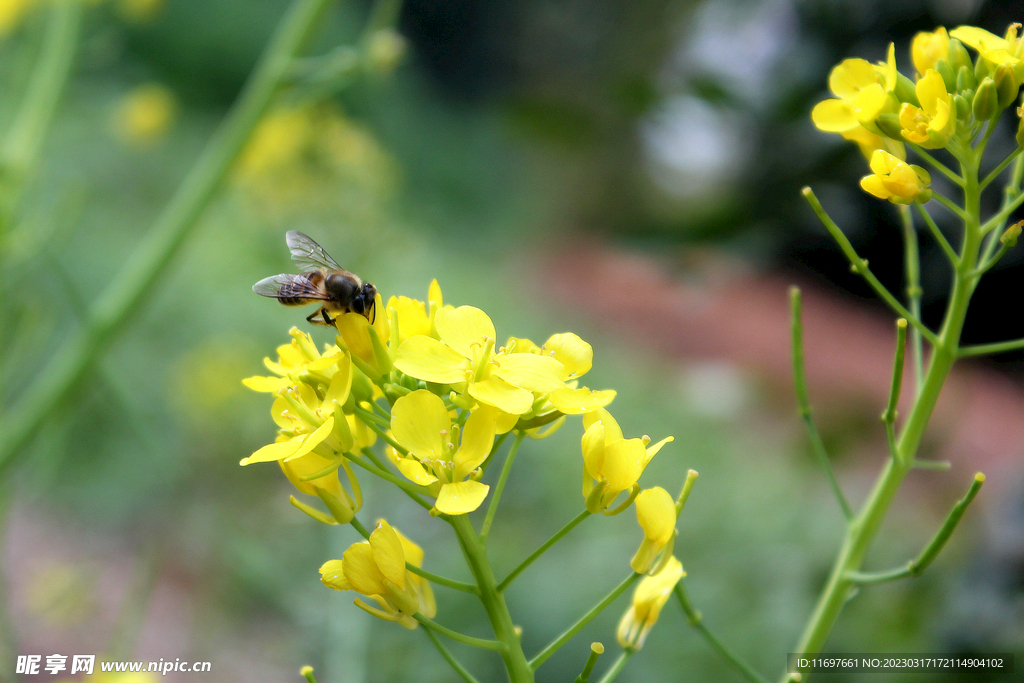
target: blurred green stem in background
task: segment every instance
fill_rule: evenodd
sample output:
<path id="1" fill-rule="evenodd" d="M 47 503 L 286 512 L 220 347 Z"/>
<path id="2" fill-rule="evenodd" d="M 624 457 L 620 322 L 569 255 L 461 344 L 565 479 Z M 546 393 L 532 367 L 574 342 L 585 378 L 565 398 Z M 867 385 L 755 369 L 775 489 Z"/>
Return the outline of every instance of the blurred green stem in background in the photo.
<path id="1" fill-rule="evenodd" d="M 14 225 L 24 191 L 37 170 L 44 141 L 72 68 L 81 29 L 84 2 L 80 0 L 54 0 L 50 3 L 41 49 L 29 79 L 27 88 L 10 128 L 4 136 L 0 159 L 0 261 L 7 249 L 7 238 Z"/>
<path id="2" fill-rule="evenodd" d="M 43 425 L 68 399 L 131 316 L 139 312 L 156 284 L 194 230 L 203 211 L 213 197 L 256 125 L 281 91 L 297 57 L 332 0 L 295 0 L 285 14 L 238 99 L 190 172 L 124 269 L 113 278 L 110 285 L 93 305 L 84 328 L 71 336 L 15 405 L 0 418 L 0 474 L 5 473 Z M 366 31 L 371 35 L 397 16 L 398 1 L 388 0 L 377 4 Z M 54 7 L 75 6 L 77 12 L 78 0 L 61 0 Z M 360 38 L 360 46 L 368 45 L 368 38 Z"/>

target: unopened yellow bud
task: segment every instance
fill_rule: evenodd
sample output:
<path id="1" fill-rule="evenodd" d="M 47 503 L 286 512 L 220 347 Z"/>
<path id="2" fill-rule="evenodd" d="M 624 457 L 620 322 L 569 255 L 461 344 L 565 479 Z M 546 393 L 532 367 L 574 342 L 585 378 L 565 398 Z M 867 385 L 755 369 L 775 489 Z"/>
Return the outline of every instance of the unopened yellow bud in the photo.
<path id="1" fill-rule="evenodd" d="M 977 86 L 977 82 L 972 68 L 968 66 L 961 66 L 957 73 L 957 79 L 956 88 L 957 92 L 963 93 L 968 90 L 973 92 Z"/>

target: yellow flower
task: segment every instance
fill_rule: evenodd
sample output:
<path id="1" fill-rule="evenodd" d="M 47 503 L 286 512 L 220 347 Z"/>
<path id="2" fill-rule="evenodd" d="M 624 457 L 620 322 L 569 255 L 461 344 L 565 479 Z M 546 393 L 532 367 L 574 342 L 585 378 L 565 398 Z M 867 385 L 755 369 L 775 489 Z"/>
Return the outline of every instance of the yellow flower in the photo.
<path id="1" fill-rule="evenodd" d="M 126 142 L 137 147 L 149 147 L 163 139 L 169 131 L 176 115 L 177 103 L 173 92 L 165 86 L 157 83 L 147 83 L 136 88 L 123 97 L 118 106 L 114 124 L 116 133 Z"/>
<path id="2" fill-rule="evenodd" d="M 431 619 L 436 613 L 436 604 L 429 582 L 405 568 L 407 563 L 421 568 L 424 555 L 422 549 L 390 526 L 386 520 L 380 519 L 367 541 L 355 543 L 346 550 L 341 560 L 330 560 L 320 567 L 321 581 L 334 590 L 353 590 L 375 601 L 380 607 L 372 607 L 357 597 L 355 604 L 369 613 L 382 619 L 396 621 L 406 628 L 415 629 L 418 623 L 412 615 L 419 613 Z"/>
<path id="3" fill-rule="evenodd" d="M 336 371 L 348 360 L 338 347 L 327 347 L 323 355 L 318 351 L 309 334 L 292 327 L 288 332 L 292 337 L 291 343 L 277 347 L 278 362 L 271 361 L 269 357 L 264 359 L 265 366 L 280 377 L 253 376 L 243 380 L 243 384 L 254 391 L 274 393 L 284 388 L 301 382 L 316 383 L 327 385 Z"/>
<path id="4" fill-rule="evenodd" d="M 661 610 L 671 595 L 676 584 L 685 574 L 678 559 L 673 556 L 657 574 L 642 579 L 635 590 L 631 606 L 627 610 L 620 621 L 617 631 L 617 638 L 620 645 L 629 650 L 636 650 L 641 648 L 648 634 L 658 619 Z"/>
<path id="5" fill-rule="evenodd" d="M 588 510 L 595 513 L 616 514 L 624 510 L 639 493 L 638 480 L 649 462 L 666 443 L 673 441 L 674 437 L 670 436 L 649 447 L 649 437 L 625 439 L 618 424 L 607 411 L 602 408 L 584 415 L 583 424 L 586 430 L 581 443 L 584 462 L 583 479 L 583 492 Z M 625 502 L 610 513 L 606 510 L 624 490 L 631 492 Z"/>
<path id="6" fill-rule="evenodd" d="M 933 32 L 920 32 L 912 39 L 911 50 L 912 60 L 919 75 L 924 75 L 929 69 L 933 69 L 938 61 L 947 57 L 949 49 L 949 36 L 945 28 L 940 26 Z"/>
<path id="7" fill-rule="evenodd" d="M 865 191 L 881 199 L 885 199 L 896 204 L 910 204 L 916 201 L 926 202 L 930 196 L 930 175 L 926 170 L 918 166 L 909 164 L 879 149 L 872 156 L 870 164 L 873 174 L 863 177 L 860 184 Z"/>
<path id="8" fill-rule="evenodd" d="M 897 76 L 894 45 L 890 43 L 887 62 L 874 65 L 860 58 L 846 59 L 833 69 L 829 78 L 829 87 L 838 99 L 828 99 L 818 103 L 812 111 L 812 120 L 817 128 L 826 132 L 842 133 L 863 126 L 876 133 L 874 121 L 880 114 L 895 111 L 897 101 L 892 93 L 896 85 Z"/>
<path id="9" fill-rule="evenodd" d="M 1018 36 L 1018 31 L 1021 25 L 1015 22 L 1009 26 L 1003 39 L 985 30 L 972 26 L 961 26 L 950 32 L 950 36 L 977 50 L 981 57 L 996 66 L 1005 65 L 1013 69 L 1019 85 L 1024 74 L 1024 36 Z"/>
<path id="10" fill-rule="evenodd" d="M 335 454 L 349 452 L 355 443 L 343 410 L 351 387 L 351 364 L 343 364 L 343 368 L 336 372 L 323 398 L 308 384 L 300 383 L 281 392 L 272 406 L 272 416 L 280 428 L 278 442 L 261 448 L 240 462 L 242 466 L 260 462 L 296 460 L 311 452 L 321 444 Z"/>
<path id="11" fill-rule="evenodd" d="M 522 415 L 531 412 L 535 400 L 534 393 L 546 394 L 564 387 L 566 367 L 552 356 L 526 353 L 495 352 L 495 329 L 491 320 L 482 310 L 468 305 L 454 309 L 442 308 L 435 313 L 434 323 L 439 339 L 424 335 L 415 335 L 405 340 L 398 349 L 393 365 L 404 373 L 416 379 L 451 386 L 468 408 L 478 403 L 491 406 L 511 415 Z"/>
<path id="12" fill-rule="evenodd" d="M 665 561 L 672 555 L 674 543 L 677 533 L 675 526 L 677 518 L 676 506 L 670 494 L 660 486 L 642 491 L 637 497 L 635 503 L 638 522 L 643 530 L 645 537 L 631 562 L 631 566 L 636 573 L 647 573 L 655 566 L 655 574 L 660 567 L 659 557 Z"/>
<path id="13" fill-rule="evenodd" d="M 392 450 L 389 454 L 403 475 L 419 485 L 426 486 L 436 498 L 435 507 L 441 513 L 453 515 L 465 514 L 477 509 L 486 497 L 490 487 L 472 479 L 468 479 L 487 457 L 494 442 L 496 413 L 493 408 L 482 406 L 473 411 L 461 429 L 458 424 L 453 424 L 443 400 L 427 390 L 418 390 L 398 399 L 393 406 L 391 423 L 393 438 L 408 451 L 410 457 L 402 458 Z"/>
<path id="14" fill-rule="evenodd" d="M 390 372 L 392 367 L 392 352 L 385 345 L 391 334 L 388 316 L 380 314 L 383 309 L 379 292 L 375 297 L 375 309 L 378 313 L 371 324 L 364 315 L 353 313 L 347 313 L 336 318 L 335 326 L 339 333 L 336 339 L 338 346 L 348 349 L 360 370 L 369 377 L 375 380 Z"/>
<path id="15" fill-rule="evenodd" d="M 946 89 L 945 83 L 937 71 L 930 68 L 914 87 L 921 107 L 906 103 L 902 104 L 899 115 L 900 124 L 903 128 L 902 135 L 907 140 L 929 149 L 945 147 L 956 128 L 956 109 Z"/>
<path id="16" fill-rule="evenodd" d="M 116 8 L 119 15 L 129 23 L 140 24 L 145 24 L 153 22 L 164 8 L 165 0 L 119 0 L 116 4 Z"/>

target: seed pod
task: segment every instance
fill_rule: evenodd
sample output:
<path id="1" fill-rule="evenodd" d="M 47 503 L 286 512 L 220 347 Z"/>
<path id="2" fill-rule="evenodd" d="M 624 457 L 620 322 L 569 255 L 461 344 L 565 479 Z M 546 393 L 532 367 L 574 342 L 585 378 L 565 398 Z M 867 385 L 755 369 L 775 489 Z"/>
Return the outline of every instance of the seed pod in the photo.
<path id="1" fill-rule="evenodd" d="M 1022 230 L 1022 225 L 1024 225 L 1024 221 L 1020 221 L 1008 227 L 1000 237 L 1000 242 L 1009 248 L 1015 247 Z"/>

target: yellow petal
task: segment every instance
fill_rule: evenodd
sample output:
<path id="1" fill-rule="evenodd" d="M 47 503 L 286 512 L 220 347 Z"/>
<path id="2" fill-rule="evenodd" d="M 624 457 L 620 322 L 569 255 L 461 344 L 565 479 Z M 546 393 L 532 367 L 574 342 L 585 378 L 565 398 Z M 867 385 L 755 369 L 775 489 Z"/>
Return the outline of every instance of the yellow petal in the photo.
<path id="1" fill-rule="evenodd" d="M 373 550 L 373 557 L 382 575 L 400 588 L 404 587 L 406 574 L 405 557 L 401 541 L 398 535 L 386 520 L 380 519 L 374 531 L 370 534 L 369 543 Z"/>
<path id="2" fill-rule="evenodd" d="M 468 394 L 482 403 L 498 408 L 504 412 L 519 415 L 525 414 L 532 409 L 534 397 L 530 391 L 513 386 L 497 376 L 492 376 L 483 381 L 470 383 L 468 387 Z"/>
<path id="3" fill-rule="evenodd" d="M 329 436 L 333 430 L 334 426 L 334 418 L 332 414 L 319 427 L 310 434 L 304 437 L 302 445 L 293 453 L 285 458 L 286 461 L 297 459 L 302 457 L 309 453 Z"/>
<path id="4" fill-rule="evenodd" d="M 292 437 L 286 441 L 273 443 L 265 446 L 259 449 L 251 455 L 239 463 L 244 466 L 250 464 L 261 462 L 267 462 L 281 460 L 294 454 L 302 445 L 306 435 Z"/>
<path id="5" fill-rule="evenodd" d="M 861 125 L 848 103 L 838 99 L 828 99 L 820 102 L 813 108 L 811 115 L 812 121 L 817 128 L 825 132 L 841 133 L 860 126 Z"/>
<path id="6" fill-rule="evenodd" d="M 329 560 L 320 567 L 321 581 L 328 587 L 338 591 L 347 590 L 353 590 L 343 573 L 343 560 Z"/>
<path id="7" fill-rule="evenodd" d="M 347 355 L 338 363 L 339 369 L 333 375 L 323 401 L 324 405 L 330 407 L 334 401 L 344 404 L 347 400 L 351 389 L 352 379 L 352 363 Z"/>
<path id="8" fill-rule="evenodd" d="M 467 372 L 469 372 L 469 363 L 463 355 L 439 341 L 424 335 L 418 335 L 406 339 L 399 348 L 394 363 L 395 367 L 409 376 L 436 383 L 449 384 L 465 381 Z"/>
<path id="9" fill-rule="evenodd" d="M 504 347 L 511 353 L 528 353 L 539 352 L 540 348 L 532 340 L 525 338 L 509 337 Z"/>
<path id="10" fill-rule="evenodd" d="M 343 344 L 351 353 L 366 363 L 373 365 L 375 361 L 373 345 L 368 332 L 370 325 L 368 320 L 362 315 L 354 313 L 347 313 L 336 318 L 335 324 L 340 336 L 339 344 Z M 383 315 L 378 315 L 377 318 L 387 318 Z"/>
<path id="11" fill-rule="evenodd" d="M 520 417 L 518 414 L 512 414 L 499 410 L 496 412 L 496 434 L 504 434 L 510 431 L 517 423 Z"/>
<path id="12" fill-rule="evenodd" d="M 515 386 L 542 394 L 551 392 L 564 387 L 564 381 L 566 374 L 565 366 L 553 357 L 533 354 L 515 353 L 511 354 L 498 354 L 493 358 L 498 365 L 493 371 L 493 375 L 505 380 Z"/>
<path id="13" fill-rule="evenodd" d="M 948 105 L 948 94 L 946 90 L 945 83 L 941 76 L 933 69 L 928 69 L 924 76 L 916 83 L 915 90 L 922 109 L 930 117 L 934 117 L 937 112 L 937 103 L 940 99 Z"/>
<path id="14" fill-rule="evenodd" d="M 489 490 L 488 486 L 472 480 L 443 484 L 435 502 L 436 509 L 445 514 L 456 515 L 465 514 L 478 509 L 485 499 Z"/>
<path id="15" fill-rule="evenodd" d="M 641 492 L 635 500 L 636 511 L 638 522 L 642 528 L 646 538 L 660 545 L 667 543 L 675 530 L 676 518 L 676 510 L 674 501 L 669 493 L 659 486 Z"/>
<path id="16" fill-rule="evenodd" d="M 661 450 L 664 445 L 675 440 L 673 436 L 668 436 L 656 443 L 647 447 L 644 463 L 644 466 Z"/>
<path id="17" fill-rule="evenodd" d="M 417 567 L 422 567 L 424 556 L 424 552 L 421 547 L 409 539 L 397 529 L 393 529 L 401 543 L 405 559 L 405 562 Z"/>
<path id="18" fill-rule="evenodd" d="M 413 458 L 406 458 L 402 457 L 397 461 L 396 466 L 402 475 L 411 481 L 421 486 L 429 486 L 437 481 L 437 477 L 432 474 L 418 461 Z"/>
<path id="19" fill-rule="evenodd" d="M 383 595 L 387 592 L 383 582 L 383 577 L 374 559 L 374 551 L 368 542 L 359 542 L 350 546 L 343 555 L 342 564 L 343 575 L 351 589 L 368 596 L 377 595 Z"/>
<path id="20" fill-rule="evenodd" d="M 441 287 L 436 279 L 433 279 L 428 288 L 428 303 L 432 306 L 439 310 L 443 307 L 443 299 Z"/>
<path id="21" fill-rule="evenodd" d="M 482 347 L 488 339 L 494 339 L 496 334 L 492 321 L 482 310 L 469 306 L 462 306 L 455 309 L 442 309 L 437 312 L 434 322 L 439 335 L 444 342 L 467 358 L 472 358 L 474 346 Z"/>
<path id="22" fill-rule="evenodd" d="M 594 480 L 601 478 L 604 465 L 605 453 L 605 426 L 603 422 L 597 420 L 587 428 L 581 440 L 581 447 L 586 472 Z"/>
<path id="23" fill-rule="evenodd" d="M 556 409 L 565 414 L 581 414 L 594 411 L 607 405 L 615 398 L 616 394 L 615 390 L 607 390 L 597 391 L 585 387 L 577 389 L 563 388 L 550 393 L 549 399 Z"/>
<path id="24" fill-rule="evenodd" d="M 466 477 L 486 459 L 493 445 L 495 435 L 497 410 L 489 406 L 479 406 L 468 418 L 463 429 L 461 439 L 461 445 L 453 459 L 454 470 L 453 475 L 454 480 L 459 481 Z"/>
<path id="25" fill-rule="evenodd" d="M 243 384 L 248 388 L 258 392 L 275 392 L 292 384 L 292 383 L 287 377 L 276 377 L 254 376 L 242 380 Z"/>
<path id="26" fill-rule="evenodd" d="M 602 473 L 608 482 L 609 491 L 622 491 L 630 488 L 636 483 L 643 471 L 644 463 L 646 459 L 646 450 L 642 441 L 636 437 L 631 439 L 621 439 L 606 446 Z"/>
<path id="27" fill-rule="evenodd" d="M 314 487 L 322 489 L 330 493 L 336 497 L 340 497 L 341 487 L 337 471 L 332 471 L 326 475 L 309 481 L 302 481 L 302 477 L 322 471 L 331 466 L 331 460 L 314 453 L 288 462 L 279 461 L 282 470 L 291 483 L 301 492 L 308 495 L 316 495 Z"/>
<path id="28" fill-rule="evenodd" d="M 390 298 L 387 307 L 396 311 L 398 322 L 399 340 L 402 341 L 416 335 L 430 335 L 431 326 L 424 302 L 403 296 Z"/>
<path id="29" fill-rule="evenodd" d="M 544 348 L 550 351 L 554 351 L 553 357 L 564 365 L 568 378 L 578 378 L 585 374 L 591 369 L 593 361 L 593 349 L 591 345 L 574 333 L 560 333 L 551 336 L 544 344 Z"/>
<path id="30" fill-rule="evenodd" d="M 1010 44 L 1004 39 L 978 27 L 970 26 L 961 26 L 949 32 L 949 36 L 958 39 L 963 43 L 980 51 L 999 50 L 1007 50 Z"/>
<path id="31" fill-rule="evenodd" d="M 844 100 L 851 99 L 862 89 L 879 81 L 873 65 L 863 59 L 857 58 L 850 58 L 843 61 L 830 72 L 829 81 L 829 86 L 832 92 Z"/>
<path id="32" fill-rule="evenodd" d="M 397 399 L 392 409 L 391 425 L 394 438 L 411 453 L 420 459 L 440 459 L 444 457 L 446 445 L 451 438 L 451 422 L 443 400 L 427 390 L 418 390 Z"/>
<path id="33" fill-rule="evenodd" d="M 583 421 L 584 429 L 588 428 L 595 422 L 599 421 L 605 424 L 605 444 L 624 438 L 621 429 L 609 412 L 603 408 L 598 409 L 584 414 Z"/>

